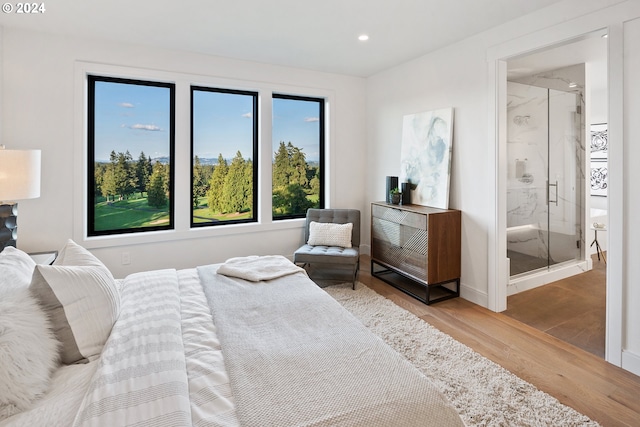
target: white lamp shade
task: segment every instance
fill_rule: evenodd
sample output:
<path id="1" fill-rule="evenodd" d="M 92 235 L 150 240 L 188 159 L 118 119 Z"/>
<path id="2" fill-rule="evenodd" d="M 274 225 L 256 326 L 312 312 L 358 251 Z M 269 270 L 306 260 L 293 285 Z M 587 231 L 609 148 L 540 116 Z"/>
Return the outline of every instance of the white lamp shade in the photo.
<path id="1" fill-rule="evenodd" d="M 0 149 L 0 201 L 6 202 L 40 197 L 41 165 L 41 150 L 16 150 Z"/>

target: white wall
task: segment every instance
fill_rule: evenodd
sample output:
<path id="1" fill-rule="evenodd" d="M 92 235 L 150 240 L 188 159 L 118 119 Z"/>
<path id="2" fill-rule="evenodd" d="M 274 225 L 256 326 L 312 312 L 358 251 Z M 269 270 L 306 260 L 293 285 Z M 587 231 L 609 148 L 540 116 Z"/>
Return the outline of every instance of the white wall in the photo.
<path id="1" fill-rule="evenodd" d="M 640 222 L 637 218 L 640 211 L 640 193 L 637 186 L 640 181 L 640 170 L 638 166 L 640 162 L 640 124 L 638 119 L 640 115 L 640 82 L 638 78 L 640 74 L 640 18 L 636 14 L 634 19 L 624 23 L 624 116 L 624 186 L 623 197 L 625 204 L 623 224 L 623 229 L 628 238 L 624 241 L 623 252 L 623 294 L 626 334 L 623 335 L 623 345 L 622 366 L 640 376 L 640 285 L 640 244 Z"/>
<path id="2" fill-rule="evenodd" d="M 352 207 L 367 211 L 364 192 L 365 172 L 365 79 L 220 58 L 211 56 L 124 44 L 64 37 L 4 27 L 2 43 L 2 143 L 12 148 L 42 148 L 42 186 L 40 199 L 20 201 L 18 245 L 21 249 L 34 252 L 61 248 L 67 238 L 82 239 L 82 192 L 84 132 L 83 84 L 79 67 L 134 67 L 136 71 L 148 69 L 150 73 L 180 73 L 207 82 L 222 81 L 226 84 L 240 84 L 246 87 L 272 87 L 277 90 L 304 91 L 311 90 L 329 94 L 330 142 L 329 160 L 331 167 L 329 181 L 331 207 Z M 281 254 L 290 257 L 303 240 L 301 219 L 270 224 L 269 208 L 261 210 L 266 224 L 216 228 L 212 230 L 188 230 L 188 225 L 179 233 L 158 233 L 154 237 L 81 241 L 106 263 L 117 278 L 131 272 L 168 267 L 182 268 L 223 261 L 229 257 L 252 254 Z M 176 131 L 176 161 L 180 156 L 187 165 L 189 157 L 188 115 L 175 118 L 184 125 Z M 270 133 L 262 136 L 263 154 L 269 158 L 271 151 Z M 130 253 L 131 265 L 121 265 L 121 252 Z M 265 113 L 263 124 L 271 122 L 270 111 Z M 176 199 L 188 200 L 188 196 L 177 191 Z M 264 168 L 260 175 L 269 177 L 271 172 Z M 187 172 L 189 166 L 177 166 Z M 269 200 L 269 193 L 260 197 Z"/>
<path id="3" fill-rule="evenodd" d="M 483 306 L 490 306 L 489 281 L 497 282 L 496 274 L 506 271 L 505 267 L 493 268 L 495 243 L 499 233 L 496 228 L 499 202 L 496 163 L 500 158 L 496 140 L 495 90 L 499 84 L 494 80 L 496 65 L 489 60 L 495 51 L 518 52 L 519 48 L 549 46 L 576 36 L 585 28 L 584 32 L 612 26 L 619 26 L 626 20 L 640 16 L 640 2 L 593 0 L 584 1 L 570 0 L 552 6 L 373 76 L 367 81 L 367 126 L 370 145 L 368 156 L 368 201 L 381 200 L 384 192 L 384 176 L 398 174 L 400 165 L 400 147 L 402 115 L 445 107 L 455 107 L 450 207 L 462 210 L 462 296 Z M 620 229 L 609 234 L 609 245 L 625 249 L 624 260 L 610 261 L 608 274 L 614 298 L 608 307 L 608 322 L 613 328 L 608 360 L 640 375 L 640 313 L 631 309 L 640 305 L 640 289 L 636 285 L 640 280 L 639 252 L 640 222 L 632 223 L 640 207 L 640 196 L 632 184 L 640 179 L 640 172 L 636 166 L 624 176 L 624 203 L 614 197 L 615 207 L 624 219 L 625 234 Z M 640 116 L 640 82 L 634 76 L 640 75 L 638 60 L 640 48 L 639 23 L 625 23 L 624 45 L 626 50 L 625 89 L 625 111 L 625 159 L 629 166 L 640 161 L 640 149 L 637 143 L 631 148 L 632 134 L 637 142 L 640 137 L 640 123 L 632 117 Z M 622 62 L 621 53 L 611 50 L 617 70 Z M 613 97 L 620 104 L 623 98 L 616 93 Z M 622 46 L 621 40 L 613 36 L 616 46 Z M 618 346 L 615 342 L 617 337 L 622 337 Z"/>
<path id="4" fill-rule="evenodd" d="M 462 266 L 461 293 L 466 298 L 486 306 L 486 287 L 487 267 L 486 248 L 487 244 L 486 219 L 491 216 L 492 208 L 483 196 L 492 189 L 487 172 L 487 163 L 490 153 L 486 142 L 487 128 L 486 110 L 487 100 L 485 91 L 486 77 L 485 52 L 477 47 L 477 40 L 473 38 L 369 78 L 367 88 L 368 104 L 367 115 L 368 137 L 371 144 L 368 155 L 368 196 L 370 201 L 383 200 L 385 189 L 385 175 L 400 175 L 400 153 L 403 115 L 447 107 L 454 107 L 454 123 L 449 207 L 462 210 Z"/>

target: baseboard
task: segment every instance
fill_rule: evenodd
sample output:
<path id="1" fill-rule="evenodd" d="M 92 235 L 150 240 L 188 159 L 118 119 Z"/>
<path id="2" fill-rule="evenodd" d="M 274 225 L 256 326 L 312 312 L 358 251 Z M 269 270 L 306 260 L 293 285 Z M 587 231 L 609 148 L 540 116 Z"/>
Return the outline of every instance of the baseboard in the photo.
<path id="1" fill-rule="evenodd" d="M 640 355 L 631 352 L 627 350 L 623 350 L 622 355 L 622 368 L 636 375 L 640 376 Z"/>
<path id="2" fill-rule="evenodd" d="M 488 296 L 486 292 L 482 292 L 476 289 L 461 283 L 460 288 L 460 297 L 483 307 L 488 307 Z"/>

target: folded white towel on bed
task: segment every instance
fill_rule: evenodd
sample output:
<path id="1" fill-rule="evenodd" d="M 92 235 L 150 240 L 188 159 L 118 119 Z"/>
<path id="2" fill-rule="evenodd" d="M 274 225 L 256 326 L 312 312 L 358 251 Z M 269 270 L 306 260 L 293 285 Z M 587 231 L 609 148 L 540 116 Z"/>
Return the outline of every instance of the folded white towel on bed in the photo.
<path id="1" fill-rule="evenodd" d="M 306 273 L 304 269 L 296 265 L 285 257 L 280 255 L 272 255 L 268 256 L 258 256 L 238 257 L 229 259 L 217 269 L 217 273 L 227 276 L 241 278 L 252 282 L 265 281 L 300 272 Z"/>

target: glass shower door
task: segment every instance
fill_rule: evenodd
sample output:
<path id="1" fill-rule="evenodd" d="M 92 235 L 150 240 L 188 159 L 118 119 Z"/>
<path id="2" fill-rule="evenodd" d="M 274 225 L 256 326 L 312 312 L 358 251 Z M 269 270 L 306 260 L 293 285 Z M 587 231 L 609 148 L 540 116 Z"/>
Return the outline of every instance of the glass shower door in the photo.
<path id="1" fill-rule="evenodd" d="M 577 94 L 511 82 L 508 82 L 508 102 L 507 106 L 508 132 L 507 156 L 508 160 L 507 201 L 507 256 L 510 260 L 510 277 L 549 267 L 566 261 L 579 259 L 581 235 L 582 177 L 583 151 L 580 134 L 582 128 L 580 98 Z"/>
<path id="2" fill-rule="evenodd" d="M 581 178 L 582 168 L 578 166 L 584 164 L 580 133 L 582 128 L 581 100 L 578 94 L 549 89 L 549 176 L 548 180 L 549 244 L 549 265 L 552 265 L 580 258 L 581 248 L 581 206 L 583 206 L 581 186 Z"/>
<path id="3" fill-rule="evenodd" d="M 549 96 L 548 89 L 508 81 L 507 117 L 508 123 L 507 129 L 508 133 L 507 154 L 508 159 L 507 198 L 507 256 L 510 260 L 510 275 L 512 276 L 549 266 L 549 253 L 548 249 L 549 215 L 548 203 L 549 143 L 548 139 L 549 129 Z"/>

